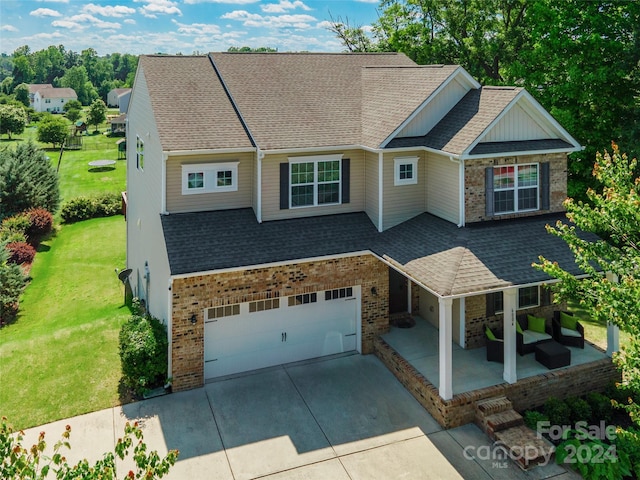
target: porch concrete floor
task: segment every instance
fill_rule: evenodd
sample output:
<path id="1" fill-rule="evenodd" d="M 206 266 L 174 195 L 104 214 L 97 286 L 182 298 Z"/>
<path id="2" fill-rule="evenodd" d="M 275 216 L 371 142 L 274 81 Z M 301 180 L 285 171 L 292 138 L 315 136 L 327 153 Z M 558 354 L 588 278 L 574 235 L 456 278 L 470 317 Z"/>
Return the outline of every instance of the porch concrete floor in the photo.
<path id="1" fill-rule="evenodd" d="M 382 337 L 393 349 L 431 382 L 435 387 L 439 387 L 438 329 L 421 317 L 415 316 L 416 326 L 406 329 L 391 326 L 391 331 Z M 452 350 L 453 384 L 453 393 L 458 394 L 504 383 L 503 374 L 503 363 L 486 361 L 486 351 L 484 347 L 466 350 L 454 342 Z M 523 356 L 516 354 L 516 369 L 518 379 L 539 375 L 549 372 L 547 368 L 535 360 L 535 354 L 531 353 Z M 570 368 L 577 365 L 599 360 L 607 356 L 602 352 L 585 342 L 585 348 L 566 347 L 571 350 L 571 366 L 561 368 Z"/>

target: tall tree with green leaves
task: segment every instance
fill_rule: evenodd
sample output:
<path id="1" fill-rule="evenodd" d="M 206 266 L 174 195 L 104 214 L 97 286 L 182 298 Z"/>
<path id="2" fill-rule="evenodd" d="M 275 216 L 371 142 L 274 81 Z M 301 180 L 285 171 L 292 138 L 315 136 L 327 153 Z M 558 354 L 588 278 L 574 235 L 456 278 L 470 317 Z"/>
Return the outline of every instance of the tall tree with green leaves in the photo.
<path id="1" fill-rule="evenodd" d="M 611 153 L 597 154 L 593 174 L 602 186 L 599 190 L 591 189 L 587 191 L 588 203 L 571 199 L 565 202 L 567 217 L 572 224 L 560 222 L 547 228 L 550 233 L 563 239 L 574 254 L 576 262 L 587 277 L 579 280 L 551 259 L 541 258 L 541 263 L 533 266 L 561 281 L 554 287 L 558 300 L 573 300 L 588 312 L 591 318 L 602 324 L 610 322 L 631 335 L 630 347 L 616 358 L 624 373 L 624 378 L 640 393 L 640 178 L 636 159 L 630 160 L 613 143 Z M 640 424 L 640 406 L 631 404 L 630 409 L 633 418 Z M 590 240 L 579 234 L 577 229 L 598 234 L 600 240 Z"/>
<path id="2" fill-rule="evenodd" d="M 16 86 L 13 91 L 16 100 L 22 103 L 25 107 L 29 107 L 30 103 L 29 96 L 29 86 L 24 83 Z"/>
<path id="3" fill-rule="evenodd" d="M 62 117 L 48 114 L 38 123 L 37 136 L 38 141 L 45 143 L 51 143 L 54 149 L 58 145 L 62 145 L 68 136 L 70 131 L 68 122 Z"/>
<path id="4" fill-rule="evenodd" d="M 95 126 L 95 131 L 97 131 L 99 125 L 106 120 L 106 116 L 107 108 L 106 104 L 100 99 L 96 99 L 91 104 L 87 113 L 87 124 Z"/>
<path id="5" fill-rule="evenodd" d="M 24 108 L 8 104 L 6 105 L 0 105 L 0 134 L 6 134 L 10 140 L 12 134 L 20 134 L 24 132 L 27 118 Z"/>
<path id="6" fill-rule="evenodd" d="M 61 86 L 63 87 L 72 88 L 76 93 L 80 102 L 84 105 L 88 105 L 92 99 L 91 99 L 87 84 L 91 85 L 86 70 L 84 66 L 75 66 L 68 69 L 60 80 Z"/>
<path id="7" fill-rule="evenodd" d="M 594 187 L 597 179 L 591 175 L 592 160 L 597 151 L 604 151 L 613 140 L 632 156 L 640 155 L 640 8 L 640 2 L 627 1 L 535 0 L 527 10 L 532 40 L 530 47 L 520 52 L 518 60 L 511 65 L 511 77 L 522 78 L 524 85 L 585 148 L 583 152 L 573 153 L 569 166 L 569 196 L 582 198 L 588 187 Z"/>

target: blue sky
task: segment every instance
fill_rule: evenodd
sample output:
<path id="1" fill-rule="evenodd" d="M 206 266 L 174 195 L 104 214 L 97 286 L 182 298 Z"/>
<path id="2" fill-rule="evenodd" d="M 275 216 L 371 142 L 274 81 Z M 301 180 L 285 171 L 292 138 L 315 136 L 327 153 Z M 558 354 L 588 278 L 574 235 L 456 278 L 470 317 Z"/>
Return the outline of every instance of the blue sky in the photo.
<path id="1" fill-rule="evenodd" d="M 226 51 L 230 46 L 273 47 L 281 51 L 343 51 L 342 46 L 326 27 L 329 16 L 347 18 L 350 24 L 367 27 L 377 19 L 378 0 L 168 0 L 94 0 L 1 0 L 0 5 L 0 53 L 10 53 L 22 45 L 29 45 L 32 52 L 54 45 L 64 45 L 66 49 L 78 52 L 91 47 L 101 55 L 115 52 L 138 54 L 159 53 L 176 53 L 191 54 L 195 52 Z"/>

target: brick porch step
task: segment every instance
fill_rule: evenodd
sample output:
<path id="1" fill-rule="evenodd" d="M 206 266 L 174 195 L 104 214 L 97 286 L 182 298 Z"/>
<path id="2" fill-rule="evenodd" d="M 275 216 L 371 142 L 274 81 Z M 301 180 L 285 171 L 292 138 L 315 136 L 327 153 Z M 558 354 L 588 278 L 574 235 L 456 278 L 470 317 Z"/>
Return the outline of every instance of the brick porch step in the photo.
<path id="1" fill-rule="evenodd" d="M 489 415 L 489 416 L 484 417 L 483 428 L 484 430 L 490 438 L 495 439 L 497 433 L 518 426 L 524 425 L 523 417 L 517 412 L 515 410 L 511 409 Z"/>
<path id="2" fill-rule="evenodd" d="M 513 409 L 513 406 L 511 402 L 508 398 L 504 396 L 500 396 L 480 401 L 475 403 L 476 409 L 476 417 L 481 416 L 485 417 L 492 414 L 499 413 L 504 411 Z"/>
<path id="3" fill-rule="evenodd" d="M 555 447 L 547 440 L 538 436 L 534 431 L 523 425 L 520 425 L 495 433 L 495 439 L 498 444 L 505 448 L 511 459 L 519 466 L 525 470 L 548 460 L 552 461 L 553 454 L 555 453 Z"/>

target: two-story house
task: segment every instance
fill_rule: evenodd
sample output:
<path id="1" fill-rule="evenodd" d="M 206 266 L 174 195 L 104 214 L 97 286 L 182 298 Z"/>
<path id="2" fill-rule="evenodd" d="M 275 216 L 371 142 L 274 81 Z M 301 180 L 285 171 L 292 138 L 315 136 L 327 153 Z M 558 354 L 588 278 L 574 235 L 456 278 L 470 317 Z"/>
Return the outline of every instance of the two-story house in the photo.
<path id="1" fill-rule="evenodd" d="M 567 154 L 581 147 L 525 89 L 514 87 L 483 87 L 458 65 L 419 66 L 402 54 L 214 53 L 207 56 L 141 56 L 129 106 L 127 190 L 127 259 L 134 294 L 144 300 L 151 314 L 167 322 L 170 344 L 170 373 L 175 391 L 201 386 L 208 379 L 283 363 L 349 351 L 371 353 L 376 337 L 388 331 L 390 315 L 399 312 L 418 314 L 438 328 L 440 343 L 440 397 L 451 399 L 451 345 L 470 349 L 484 346 L 483 323 L 500 324 L 515 339 L 514 312 L 536 312 L 548 308 L 547 275 L 530 267 L 542 255 L 561 261 L 564 268 L 578 273 L 566 244 L 545 232 L 545 224 L 564 218 L 562 203 L 566 196 Z M 516 382 L 515 359 L 507 362 L 505 352 L 504 381 Z"/>
<path id="2" fill-rule="evenodd" d="M 77 93 L 71 88 L 58 88 L 52 87 L 50 88 L 40 88 L 35 91 L 33 98 L 33 108 L 38 112 L 62 113 L 66 110 L 65 106 L 68 101 L 73 100 L 77 100 Z"/>

